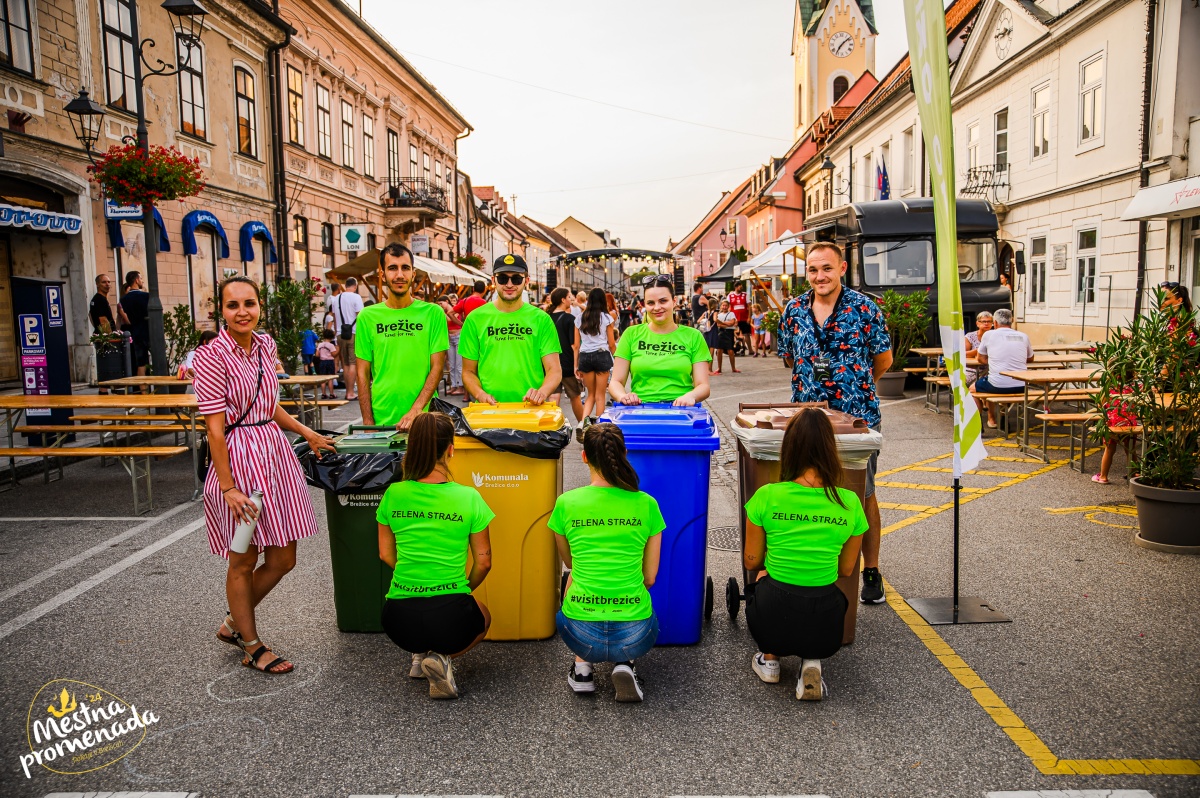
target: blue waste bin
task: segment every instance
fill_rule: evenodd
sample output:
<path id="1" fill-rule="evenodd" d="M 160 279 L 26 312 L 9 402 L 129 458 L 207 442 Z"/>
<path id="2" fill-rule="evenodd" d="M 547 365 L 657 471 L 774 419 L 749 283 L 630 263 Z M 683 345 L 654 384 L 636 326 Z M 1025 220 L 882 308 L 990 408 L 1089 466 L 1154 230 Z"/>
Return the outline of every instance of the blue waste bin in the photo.
<path id="1" fill-rule="evenodd" d="M 598 421 L 617 424 L 624 434 L 631 464 L 638 474 L 641 488 L 657 500 L 666 524 L 662 537 L 660 566 L 655 584 L 650 588 L 652 603 L 659 620 L 658 645 L 690 645 L 699 643 L 703 621 L 712 612 L 712 583 L 706 576 L 706 557 L 711 453 L 720 447 L 719 434 L 709 413 L 703 407 L 674 407 L 668 404 L 647 404 L 638 406 L 615 405 Z"/>

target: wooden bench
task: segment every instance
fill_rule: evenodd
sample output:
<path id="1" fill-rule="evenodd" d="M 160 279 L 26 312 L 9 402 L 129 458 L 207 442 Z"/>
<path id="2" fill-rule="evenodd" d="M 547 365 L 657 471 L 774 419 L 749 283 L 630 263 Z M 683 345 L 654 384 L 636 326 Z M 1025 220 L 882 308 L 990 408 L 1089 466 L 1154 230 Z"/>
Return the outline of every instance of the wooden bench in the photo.
<path id="1" fill-rule="evenodd" d="M 1085 467 L 1088 431 L 1091 424 L 1102 416 L 1095 412 L 1085 412 L 1063 413 L 1045 412 L 1035 414 L 1035 418 L 1042 422 L 1042 452 L 1048 452 L 1047 430 L 1050 425 L 1064 425 L 1068 427 L 1069 441 L 1069 467 L 1074 469 L 1076 464 L 1075 447 L 1077 440 L 1079 445 L 1078 471 L 1086 474 Z M 1080 426 L 1078 435 L 1076 435 L 1076 425 Z"/>
<path id="2" fill-rule="evenodd" d="M 307 419 L 300 417 L 300 405 L 296 400 L 286 399 L 280 401 L 280 405 L 291 415 L 296 416 L 303 423 L 307 423 L 315 428 L 323 428 L 323 412 L 325 408 L 336 409 L 348 404 L 350 400 L 342 399 L 321 399 L 305 400 L 305 409 L 313 416 Z"/>
<path id="3" fill-rule="evenodd" d="M 940 402 L 941 388 L 950 386 L 950 378 L 947 376 L 926 376 L 923 378 L 926 385 L 926 392 L 925 409 L 931 410 L 936 413 L 940 413 Z"/>
<path id="4" fill-rule="evenodd" d="M 43 461 L 44 481 L 49 484 L 52 471 L 58 475 L 52 479 L 61 480 L 63 471 L 62 458 L 118 458 L 131 477 L 135 515 L 142 515 L 152 510 L 151 461 L 186 453 L 191 450 L 186 446 L 132 446 L 70 447 L 53 446 L 49 447 L 24 447 L 0 448 L 0 457 L 41 457 Z M 15 463 L 10 472 L 10 489 L 16 486 L 18 482 Z"/>

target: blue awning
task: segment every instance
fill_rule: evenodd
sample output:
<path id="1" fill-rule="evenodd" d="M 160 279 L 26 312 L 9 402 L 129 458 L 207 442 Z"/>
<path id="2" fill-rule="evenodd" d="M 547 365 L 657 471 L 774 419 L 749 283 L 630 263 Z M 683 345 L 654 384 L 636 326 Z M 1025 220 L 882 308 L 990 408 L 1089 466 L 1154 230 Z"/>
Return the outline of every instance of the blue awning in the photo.
<path id="1" fill-rule="evenodd" d="M 158 243 L 157 252 L 170 252 L 169 238 L 165 229 L 165 224 L 158 209 L 154 207 L 153 216 L 158 233 Z M 121 226 L 121 220 L 109 219 L 107 225 L 111 248 L 124 248 L 124 241 Z M 142 221 L 142 216 L 135 219 L 130 219 L 126 221 Z"/>
<path id="2" fill-rule="evenodd" d="M 271 233 L 265 224 L 260 221 L 251 221 L 244 224 L 240 230 L 239 243 L 242 261 L 247 262 L 255 260 L 253 242 L 256 237 L 261 237 L 268 245 L 268 251 L 267 255 L 269 263 L 276 263 L 278 259 L 275 245 Z"/>
<path id="3" fill-rule="evenodd" d="M 213 230 L 221 240 L 222 244 L 217 257 L 221 259 L 228 258 L 230 253 L 227 237 L 220 222 L 212 212 L 205 210 L 196 210 L 185 215 L 182 222 L 182 234 L 184 255 L 194 255 L 198 252 L 195 239 L 195 231 L 202 226 L 206 226 Z"/>

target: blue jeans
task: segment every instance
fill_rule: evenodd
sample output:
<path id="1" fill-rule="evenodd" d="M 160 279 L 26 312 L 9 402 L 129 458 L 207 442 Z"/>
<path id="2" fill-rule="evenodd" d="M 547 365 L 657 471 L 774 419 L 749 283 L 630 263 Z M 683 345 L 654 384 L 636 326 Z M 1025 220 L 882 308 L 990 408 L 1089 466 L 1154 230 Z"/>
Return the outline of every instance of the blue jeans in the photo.
<path id="1" fill-rule="evenodd" d="M 654 646 L 659 630 L 657 617 L 653 613 L 648 619 L 633 621 L 584 621 L 566 618 L 560 610 L 556 618 L 557 629 L 568 648 L 588 663 L 631 661 L 644 655 Z"/>

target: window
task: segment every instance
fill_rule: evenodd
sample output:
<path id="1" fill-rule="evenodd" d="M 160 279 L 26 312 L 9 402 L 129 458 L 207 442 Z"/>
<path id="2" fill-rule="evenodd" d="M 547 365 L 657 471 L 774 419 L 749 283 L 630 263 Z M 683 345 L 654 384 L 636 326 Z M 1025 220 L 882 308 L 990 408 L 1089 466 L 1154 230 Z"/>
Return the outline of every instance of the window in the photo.
<path id="1" fill-rule="evenodd" d="M 400 177 L 400 166 L 399 162 L 400 154 L 399 134 L 396 130 L 387 129 L 387 176 L 389 183 L 396 185 Z"/>
<path id="2" fill-rule="evenodd" d="M 1080 73 L 1080 116 L 1079 139 L 1080 143 L 1095 141 L 1101 137 L 1103 130 L 1103 88 L 1104 66 L 1103 56 L 1097 56 L 1081 65 Z"/>
<path id="3" fill-rule="evenodd" d="M 972 169 L 979 166 L 979 153 L 980 131 L 978 124 L 973 124 L 968 126 L 966 130 L 967 164 L 967 169 Z"/>
<path id="4" fill-rule="evenodd" d="M 964 283 L 977 282 L 993 282 L 999 280 L 999 269 L 995 242 L 990 239 L 959 239 L 957 243 L 957 255 L 960 281 Z"/>
<path id="5" fill-rule="evenodd" d="M 307 277 L 308 271 L 308 220 L 301 216 L 295 216 L 293 222 L 293 268 L 297 273 Z"/>
<path id="6" fill-rule="evenodd" d="M 935 271 L 932 242 L 927 240 L 891 241 L 873 240 L 862 242 L 861 246 L 864 281 L 867 285 L 880 287 L 909 286 L 925 286 L 933 284 Z"/>
<path id="7" fill-rule="evenodd" d="M 374 119 L 370 115 L 364 114 L 362 120 L 363 156 L 363 174 L 368 177 L 375 177 L 375 152 L 374 129 Z"/>
<path id="8" fill-rule="evenodd" d="M 332 223 L 321 223 L 321 249 L 324 254 L 333 254 L 334 242 L 334 232 Z"/>
<path id="9" fill-rule="evenodd" d="M 342 159 L 343 165 L 352 168 L 354 167 L 354 108 L 349 102 L 343 101 L 341 117 Z"/>
<path id="10" fill-rule="evenodd" d="M 849 88 L 849 80 L 844 76 L 837 76 L 833 82 L 833 95 L 832 102 L 836 103 L 845 95 Z"/>
<path id="11" fill-rule="evenodd" d="M 0 0 L 0 63 L 25 73 L 32 74 L 33 70 L 32 41 L 32 25 L 29 7 L 29 0 L 7 0 L 7 4 Z"/>
<path id="12" fill-rule="evenodd" d="M 903 145 L 902 184 L 905 190 L 911 190 L 914 185 L 914 157 L 915 153 L 914 149 L 915 143 L 914 128 L 910 127 L 903 132 Z"/>
<path id="13" fill-rule="evenodd" d="M 416 146 L 410 144 L 409 149 L 410 153 L 409 170 L 409 178 L 416 178 L 418 173 L 418 151 Z"/>
<path id="14" fill-rule="evenodd" d="M 447 166 L 445 172 L 445 188 L 447 192 L 452 192 L 454 184 L 453 177 L 453 169 L 449 166 Z"/>
<path id="15" fill-rule="evenodd" d="M 1032 93 L 1032 112 L 1031 116 L 1032 132 L 1032 158 L 1036 159 L 1048 154 L 1050 149 L 1049 130 L 1050 87 L 1048 83 L 1034 89 Z"/>
<path id="16" fill-rule="evenodd" d="M 134 111 L 136 107 L 134 84 L 134 45 L 131 33 L 131 7 L 133 0 L 105 0 L 102 4 L 102 15 L 106 76 L 107 100 L 110 105 L 129 111 Z M 6 15 L 6 25 L 11 30 L 11 15 Z"/>
<path id="17" fill-rule="evenodd" d="M 440 161 L 435 161 L 433 176 L 438 187 L 442 187 L 442 167 Z"/>
<path id="18" fill-rule="evenodd" d="M 332 159 L 331 118 L 331 101 L 329 89 L 317 84 L 316 91 L 317 117 L 317 147 L 318 155 L 325 158 Z"/>
<path id="19" fill-rule="evenodd" d="M 1045 236 L 1032 238 L 1030 248 L 1029 299 L 1030 305 L 1044 305 L 1046 301 L 1047 261 L 1047 240 Z"/>
<path id="20" fill-rule="evenodd" d="M 422 153 L 423 165 L 423 176 L 427 187 L 430 183 L 431 171 L 431 160 L 428 153 Z"/>
<path id="21" fill-rule="evenodd" d="M 181 36 L 177 40 L 177 56 L 179 60 L 179 74 L 181 121 L 181 131 L 200 138 L 206 138 L 206 119 L 203 74 L 203 56 L 199 45 L 194 42 L 190 45 Z"/>
<path id="22" fill-rule="evenodd" d="M 289 142 L 304 147 L 304 115 L 303 74 L 297 69 L 289 65 L 287 69 L 287 90 L 288 130 Z"/>
<path id="23" fill-rule="evenodd" d="M 798 127 L 802 124 L 804 116 L 803 105 L 803 86 L 797 86 L 796 113 L 796 126 Z"/>
<path id="24" fill-rule="evenodd" d="M 252 157 L 258 156 L 257 141 L 255 83 L 253 75 L 244 68 L 235 67 L 235 89 L 237 112 L 238 140 L 238 153 Z"/>
<path id="25" fill-rule="evenodd" d="M 1097 242 L 1098 234 L 1095 228 L 1077 230 L 1077 245 L 1075 299 L 1076 304 L 1086 305 L 1095 304 L 1095 286 L 1097 270 Z"/>
<path id="26" fill-rule="evenodd" d="M 997 175 L 1007 172 L 1008 166 L 1008 109 L 1006 108 L 994 114 L 994 120 L 995 168 Z"/>

